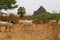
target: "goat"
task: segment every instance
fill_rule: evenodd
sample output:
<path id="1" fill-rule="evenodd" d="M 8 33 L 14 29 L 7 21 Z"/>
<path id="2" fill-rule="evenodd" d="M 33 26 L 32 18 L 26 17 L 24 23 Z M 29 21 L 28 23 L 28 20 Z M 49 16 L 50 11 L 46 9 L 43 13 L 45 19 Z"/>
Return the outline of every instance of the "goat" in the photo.
<path id="1" fill-rule="evenodd" d="M 12 23 L 0 21 L 0 29 L 1 27 L 2 26 L 6 27 L 5 28 L 5 32 L 6 30 L 6 29 L 11 27 L 12 25 Z M 1 31 L 2 30 L 0 30 L 0 31 Z M 9 29 L 9 31 L 10 31 L 10 30 Z"/>
<path id="2" fill-rule="evenodd" d="M 26 24 L 32 24 L 33 20 L 19 20 L 19 23 Z"/>
<path id="3" fill-rule="evenodd" d="M 33 20 L 19 20 L 20 24 L 21 22 L 23 26 L 22 25 L 22 29 L 25 27 L 31 26 L 33 24 Z"/>

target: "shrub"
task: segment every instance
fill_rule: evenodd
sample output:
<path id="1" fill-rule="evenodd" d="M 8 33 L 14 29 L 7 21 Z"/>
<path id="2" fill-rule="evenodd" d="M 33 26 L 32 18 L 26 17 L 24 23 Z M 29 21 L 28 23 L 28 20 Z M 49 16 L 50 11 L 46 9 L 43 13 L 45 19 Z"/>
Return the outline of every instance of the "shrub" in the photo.
<path id="1" fill-rule="evenodd" d="M 13 14 L 9 14 L 9 18 L 8 16 L 9 22 L 11 20 L 15 22 L 13 23 L 18 23 L 19 19 L 19 17 L 17 17 L 17 16 Z"/>
<path id="2" fill-rule="evenodd" d="M 52 19 L 52 20 L 56 20 L 58 23 L 58 21 L 60 18 L 60 13 L 44 13 L 36 15 L 29 17 L 34 20 L 35 19 L 42 20 L 43 22 L 44 23 L 45 23 Z"/>

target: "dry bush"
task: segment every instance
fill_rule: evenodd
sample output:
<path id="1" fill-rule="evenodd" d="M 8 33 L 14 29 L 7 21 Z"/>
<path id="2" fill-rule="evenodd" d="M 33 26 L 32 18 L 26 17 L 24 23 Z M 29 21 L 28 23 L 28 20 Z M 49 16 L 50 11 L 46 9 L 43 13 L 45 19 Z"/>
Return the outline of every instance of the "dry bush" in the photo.
<path id="1" fill-rule="evenodd" d="M 13 23 L 17 23 L 19 19 L 19 17 L 13 14 L 9 14 L 9 16 L 4 16 L 6 17 L 1 16 L 0 19 L 0 21 L 10 21 L 11 20 L 15 22 Z"/>
<path id="2" fill-rule="evenodd" d="M 30 16 L 24 16 L 19 18 L 22 20 L 29 20 L 30 18 Z"/>
<path id="3" fill-rule="evenodd" d="M 13 20 L 15 22 L 13 23 L 18 23 L 19 17 L 17 17 L 17 16 L 13 14 L 9 14 L 9 18 L 8 16 L 9 20 Z"/>
<path id="4" fill-rule="evenodd" d="M 37 24 L 35 23 L 39 24 L 42 23 L 38 20 L 33 20 L 33 23 Z"/>
<path id="5" fill-rule="evenodd" d="M 0 17 L 0 21 L 9 21 L 9 18 L 7 16 L 3 17 L 4 16 Z"/>

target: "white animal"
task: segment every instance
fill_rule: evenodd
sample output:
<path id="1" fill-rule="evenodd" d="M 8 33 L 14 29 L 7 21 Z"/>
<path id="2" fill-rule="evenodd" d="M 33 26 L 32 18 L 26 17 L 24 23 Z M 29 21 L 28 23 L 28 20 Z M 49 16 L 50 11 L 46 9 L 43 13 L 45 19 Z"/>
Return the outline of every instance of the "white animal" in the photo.
<path id="1" fill-rule="evenodd" d="M 13 24 L 12 23 L 0 21 L 0 29 L 2 25 L 3 26 L 6 28 L 7 26 L 8 28 L 12 27 Z"/>
<path id="2" fill-rule="evenodd" d="M 19 23 L 26 24 L 32 24 L 33 20 L 19 20 Z"/>
<path id="3" fill-rule="evenodd" d="M 50 23 L 56 23 L 56 20 L 50 20 L 49 24 Z"/>
<path id="4" fill-rule="evenodd" d="M 0 21 L 0 25 L 4 25 L 7 26 L 8 25 L 12 25 L 12 23 Z"/>
<path id="5" fill-rule="evenodd" d="M 24 24 L 32 24 L 33 20 L 24 20 Z"/>

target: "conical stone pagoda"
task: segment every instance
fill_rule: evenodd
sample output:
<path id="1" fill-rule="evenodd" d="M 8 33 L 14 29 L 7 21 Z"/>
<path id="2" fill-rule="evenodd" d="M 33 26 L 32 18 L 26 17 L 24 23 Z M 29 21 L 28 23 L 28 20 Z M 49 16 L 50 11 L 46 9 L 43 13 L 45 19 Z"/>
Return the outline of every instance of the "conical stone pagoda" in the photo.
<path id="1" fill-rule="evenodd" d="M 36 11 L 34 11 L 34 15 L 40 14 L 46 12 L 47 12 L 45 8 L 43 6 L 39 6 L 41 7 Z"/>

